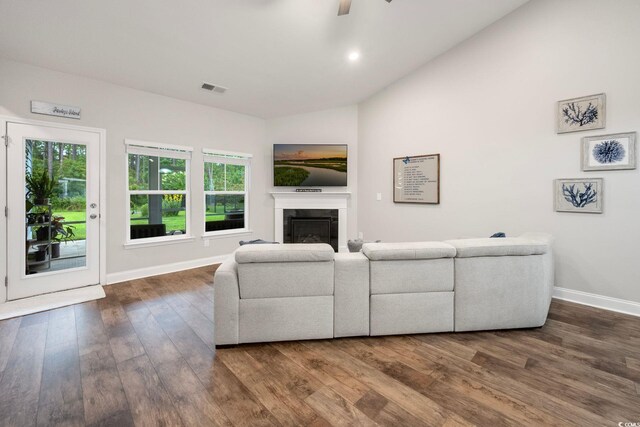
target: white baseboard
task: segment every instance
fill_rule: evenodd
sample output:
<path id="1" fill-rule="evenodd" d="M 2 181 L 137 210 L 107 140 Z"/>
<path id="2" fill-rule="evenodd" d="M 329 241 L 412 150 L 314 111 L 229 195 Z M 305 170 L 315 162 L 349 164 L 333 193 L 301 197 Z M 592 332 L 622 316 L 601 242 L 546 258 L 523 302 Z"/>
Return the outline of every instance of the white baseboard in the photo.
<path id="1" fill-rule="evenodd" d="M 206 266 L 223 262 L 230 254 L 226 254 L 224 255 L 214 256 L 212 257 L 161 265 L 107 274 L 107 285 L 158 275 Z"/>
<path id="2" fill-rule="evenodd" d="M 98 285 L 84 287 L 21 299 L 0 304 L 0 320 L 21 316 L 62 307 L 103 298 L 106 296 L 102 286 Z"/>
<path id="3" fill-rule="evenodd" d="M 640 316 L 640 303 L 632 301 L 625 300 L 569 289 L 565 288 L 555 287 L 553 297 L 557 299 L 573 302 L 580 304 L 617 312 L 636 316 Z"/>

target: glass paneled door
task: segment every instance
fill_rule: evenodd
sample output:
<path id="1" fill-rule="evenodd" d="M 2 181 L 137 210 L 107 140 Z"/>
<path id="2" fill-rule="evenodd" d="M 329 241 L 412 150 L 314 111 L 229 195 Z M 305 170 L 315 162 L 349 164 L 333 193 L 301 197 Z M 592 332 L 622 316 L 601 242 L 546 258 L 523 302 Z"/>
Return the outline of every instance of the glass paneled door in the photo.
<path id="1" fill-rule="evenodd" d="M 7 133 L 9 141 L 7 152 L 7 195 L 9 211 L 7 237 L 8 276 L 7 297 L 10 300 L 75 288 L 99 283 L 100 271 L 99 265 L 100 211 L 99 203 L 100 173 L 100 133 L 55 126 L 35 125 L 7 122 Z"/>

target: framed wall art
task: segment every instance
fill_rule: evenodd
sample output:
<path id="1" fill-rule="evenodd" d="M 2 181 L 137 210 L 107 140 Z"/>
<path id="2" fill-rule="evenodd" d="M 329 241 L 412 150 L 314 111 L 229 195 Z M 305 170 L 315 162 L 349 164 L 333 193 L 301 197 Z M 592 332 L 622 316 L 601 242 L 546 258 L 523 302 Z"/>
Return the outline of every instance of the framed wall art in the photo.
<path id="1" fill-rule="evenodd" d="M 603 178 L 576 178 L 574 179 L 556 179 L 554 182 L 554 207 L 557 212 L 603 213 Z"/>
<path id="2" fill-rule="evenodd" d="M 601 129 L 605 127 L 606 110 L 606 98 L 604 93 L 559 101 L 557 105 L 557 133 L 564 133 L 597 129 Z"/>
<path id="3" fill-rule="evenodd" d="M 613 170 L 636 169 L 636 132 L 623 133 L 586 137 L 582 138 L 581 157 L 582 171 L 607 170 Z"/>
<path id="4" fill-rule="evenodd" d="M 440 204 L 440 155 L 438 154 L 400 157 L 393 160 L 394 187 L 393 191 L 394 203 Z"/>

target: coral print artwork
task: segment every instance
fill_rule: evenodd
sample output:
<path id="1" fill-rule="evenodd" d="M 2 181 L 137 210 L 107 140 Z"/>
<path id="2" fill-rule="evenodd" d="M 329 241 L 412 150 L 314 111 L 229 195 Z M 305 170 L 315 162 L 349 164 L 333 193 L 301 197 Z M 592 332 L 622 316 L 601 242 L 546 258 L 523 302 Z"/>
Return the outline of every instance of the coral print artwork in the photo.
<path id="1" fill-rule="evenodd" d="M 602 206 L 603 196 L 602 192 L 603 186 L 603 180 L 600 178 L 592 179 L 559 179 L 554 181 L 555 203 L 555 211 L 561 212 L 602 213 Z"/>
<path id="2" fill-rule="evenodd" d="M 563 133 L 605 128 L 605 94 L 598 94 L 584 97 L 569 99 L 558 102 L 557 121 L 557 133 Z"/>
<path id="3" fill-rule="evenodd" d="M 636 165 L 635 154 L 635 148 L 636 132 L 625 133 L 597 136 L 582 138 L 582 170 L 586 171 L 599 170 L 608 170 L 635 169 Z"/>

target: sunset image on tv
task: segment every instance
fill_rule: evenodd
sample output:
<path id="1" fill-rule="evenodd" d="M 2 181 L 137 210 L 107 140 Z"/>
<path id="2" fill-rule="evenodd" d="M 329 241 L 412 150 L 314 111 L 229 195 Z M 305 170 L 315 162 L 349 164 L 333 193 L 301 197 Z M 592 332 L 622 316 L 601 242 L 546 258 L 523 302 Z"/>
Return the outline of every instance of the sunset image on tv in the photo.
<path id="1" fill-rule="evenodd" d="M 347 145 L 318 145 L 274 144 L 274 186 L 347 186 Z"/>

